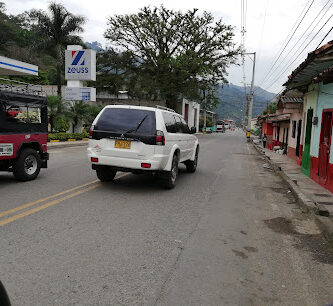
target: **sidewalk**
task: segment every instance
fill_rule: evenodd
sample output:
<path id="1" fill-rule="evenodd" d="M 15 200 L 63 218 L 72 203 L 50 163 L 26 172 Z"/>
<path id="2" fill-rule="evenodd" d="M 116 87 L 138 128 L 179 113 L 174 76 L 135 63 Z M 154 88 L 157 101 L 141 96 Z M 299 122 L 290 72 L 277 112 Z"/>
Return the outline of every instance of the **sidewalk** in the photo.
<path id="1" fill-rule="evenodd" d="M 326 238 L 333 243 L 333 194 L 318 184 L 302 173 L 301 167 L 297 165 L 295 161 L 289 158 L 285 155 L 281 155 L 270 150 L 264 148 L 260 145 L 253 142 L 253 144 L 259 153 L 263 154 L 266 158 L 268 162 L 275 172 L 280 175 L 282 179 L 286 182 L 289 187 L 298 201 L 299 205 L 305 210 L 311 212 L 316 221 Z"/>
<path id="2" fill-rule="evenodd" d="M 84 146 L 88 144 L 88 141 L 86 140 L 79 140 L 77 141 L 72 141 L 54 142 L 48 142 L 47 144 L 47 148 L 51 150 L 51 149 L 62 148 L 71 147 L 80 146 Z"/>

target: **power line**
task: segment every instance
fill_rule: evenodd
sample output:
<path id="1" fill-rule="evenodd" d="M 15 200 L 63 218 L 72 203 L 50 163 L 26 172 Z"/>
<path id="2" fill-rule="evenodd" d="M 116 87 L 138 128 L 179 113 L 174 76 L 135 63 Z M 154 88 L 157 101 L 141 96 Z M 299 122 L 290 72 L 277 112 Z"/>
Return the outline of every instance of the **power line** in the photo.
<path id="1" fill-rule="evenodd" d="M 332 30 L 333 28 L 332 26 L 331 28 L 324 37 L 318 45 L 315 50 L 319 49 L 318 48 L 329 34 Z"/>
<path id="2" fill-rule="evenodd" d="M 288 63 L 287 62 L 287 66 L 290 66 L 290 62 L 296 53 L 300 52 L 298 50 L 300 49 L 295 49 L 298 44 L 304 36 L 308 30 L 319 16 L 323 10 L 326 6 L 331 0 L 328 0 L 327 2 L 322 9 L 313 20 L 311 23 L 296 43 L 290 50 L 290 53 L 294 48 L 295 50 L 295 51 L 290 57 L 290 59 Z M 261 85 L 261 86 L 266 82 L 274 75 L 275 71 L 280 70 L 278 69 L 282 67 L 281 66 L 285 61 L 287 59 L 287 55 L 282 61 L 279 66 L 275 68 L 269 76 Z M 309 33 L 309 34 L 301 44 L 300 47 L 304 45 L 304 44 L 307 40 L 311 34 L 312 32 Z M 321 18 L 323 18 L 327 13 L 333 4 L 332 2 L 331 4 L 327 9 L 323 16 Z M 320 18 L 315 27 L 314 25 L 313 30 L 316 28 L 321 20 Z M 283 68 L 279 71 L 281 72 L 281 71 Z"/>
<path id="3" fill-rule="evenodd" d="M 267 12 L 268 4 L 269 0 L 266 0 L 266 4 L 265 8 L 264 19 L 261 33 L 261 37 L 259 46 L 258 57 L 258 61 L 259 63 L 259 59 L 261 54 L 261 50 L 263 37 L 265 26 Z"/>
<path id="4" fill-rule="evenodd" d="M 294 35 L 310 9 L 314 2 L 314 0 L 312 0 L 312 1 L 305 13 L 304 16 L 303 13 L 306 8 L 311 0 L 308 0 L 308 1 L 303 10 L 299 16 L 294 26 L 292 27 L 294 28 L 297 23 L 297 25 L 294 31 L 292 28 L 291 32 L 293 31 L 292 35 L 288 39 L 289 33 L 286 39 L 287 40 L 289 40 L 285 43 L 285 41 L 282 46 L 282 51 L 278 51 L 280 52 L 278 56 L 264 78 L 264 81 L 258 86 L 262 86 L 265 82 L 266 78 L 272 70 L 279 59 L 288 45 Z M 298 23 L 298 21 L 299 19 L 302 15 L 303 15 L 303 16 L 300 21 Z M 283 46 L 284 44 L 284 48 Z"/>
<path id="5" fill-rule="evenodd" d="M 284 74 L 297 59 L 301 56 L 303 52 L 309 45 L 319 33 L 332 17 L 333 15 L 331 15 L 328 19 L 322 26 L 319 30 L 313 37 L 310 41 L 303 49 L 293 61 L 288 65 L 286 67 L 278 77 L 274 79 L 274 80 L 266 89 L 270 88 L 275 82 L 276 81 Z"/>

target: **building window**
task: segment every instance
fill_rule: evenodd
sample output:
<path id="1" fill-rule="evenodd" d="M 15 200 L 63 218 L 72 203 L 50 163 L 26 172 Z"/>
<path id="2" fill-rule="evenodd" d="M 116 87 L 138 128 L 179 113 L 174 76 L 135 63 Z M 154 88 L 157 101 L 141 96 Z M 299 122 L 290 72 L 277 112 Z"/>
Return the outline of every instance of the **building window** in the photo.
<path id="1" fill-rule="evenodd" d="M 296 136 L 296 121 L 293 120 L 292 123 L 292 138 L 295 138 Z"/>

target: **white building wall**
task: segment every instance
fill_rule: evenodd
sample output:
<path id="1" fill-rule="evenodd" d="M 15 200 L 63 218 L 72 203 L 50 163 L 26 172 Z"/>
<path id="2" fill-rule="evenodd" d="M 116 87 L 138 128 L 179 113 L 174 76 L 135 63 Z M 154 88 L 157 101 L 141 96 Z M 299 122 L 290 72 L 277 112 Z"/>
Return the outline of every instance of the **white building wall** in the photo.
<path id="1" fill-rule="evenodd" d="M 182 107 L 182 114 L 185 119 L 185 104 L 188 104 L 188 125 L 191 129 L 191 127 L 195 127 L 198 133 L 199 129 L 199 125 L 200 111 L 200 104 L 196 102 L 190 101 L 184 98 L 183 100 Z M 195 116 L 195 112 L 196 114 L 196 119 Z"/>

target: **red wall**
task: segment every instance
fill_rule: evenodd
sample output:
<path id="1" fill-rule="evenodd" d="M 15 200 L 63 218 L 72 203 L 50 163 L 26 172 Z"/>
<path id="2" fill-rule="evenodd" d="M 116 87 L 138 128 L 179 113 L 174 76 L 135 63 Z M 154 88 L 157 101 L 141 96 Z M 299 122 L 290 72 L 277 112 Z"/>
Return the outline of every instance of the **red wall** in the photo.
<path id="1" fill-rule="evenodd" d="M 288 157 L 294 159 L 296 161 L 298 161 L 298 158 L 300 157 L 296 156 L 296 149 L 292 147 L 288 146 L 288 150 L 287 155 Z"/>
<path id="2" fill-rule="evenodd" d="M 325 188 L 333 192 L 333 164 L 329 163 L 328 164 L 328 175 L 327 180 L 325 183 L 318 175 L 319 158 L 311 156 L 311 167 L 310 178 Z"/>
<path id="3" fill-rule="evenodd" d="M 272 145 L 273 129 L 273 124 L 271 123 L 267 123 L 267 122 L 264 118 L 263 122 L 262 131 L 262 137 L 265 133 L 267 137 L 267 142 L 266 146 L 268 149 L 272 149 Z"/>

